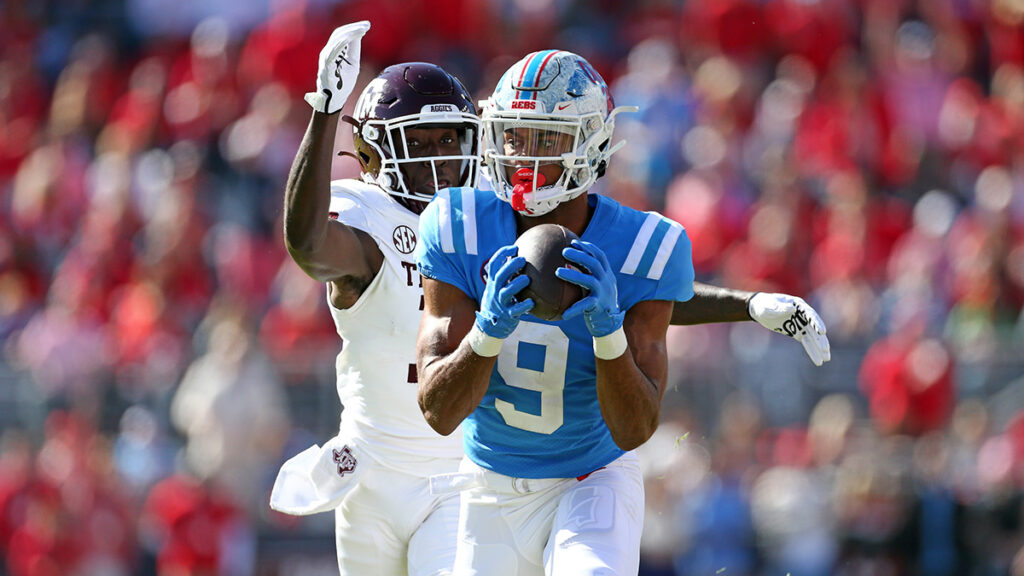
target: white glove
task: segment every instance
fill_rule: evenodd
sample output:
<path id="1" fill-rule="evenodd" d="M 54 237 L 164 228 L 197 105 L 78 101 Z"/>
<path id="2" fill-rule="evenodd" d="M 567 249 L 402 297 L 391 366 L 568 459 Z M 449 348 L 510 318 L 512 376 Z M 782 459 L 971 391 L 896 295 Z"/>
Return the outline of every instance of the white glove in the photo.
<path id="1" fill-rule="evenodd" d="M 360 39 L 370 28 L 370 21 L 361 21 L 337 27 L 320 53 L 318 74 L 316 84 L 317 91 L 306 93 L 304 99 L 317 111 L 329 114 L 337 113 L 345 104 L 354 87 L 358 76 L 360 63 Z"/>
<path id="2" fill-rule="evenodd" d="M 814 364 L 819 366 L 830 360 L 830 346 L 826 334 L 826 327 L 818 313 L 801 298 L 779 293 L 766 293 L 758 292 L 748 300 L 748 312 L 751 318 L 766 328 L 791 337 L 799 341 Z"/>

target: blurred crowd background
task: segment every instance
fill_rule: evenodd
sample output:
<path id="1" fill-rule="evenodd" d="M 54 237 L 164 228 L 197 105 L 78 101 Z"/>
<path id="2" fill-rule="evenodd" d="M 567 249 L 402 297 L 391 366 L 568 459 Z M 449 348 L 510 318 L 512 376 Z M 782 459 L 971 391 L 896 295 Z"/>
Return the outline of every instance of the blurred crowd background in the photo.
<path id="1" fill-rule="evenodd" d="M 659 433 L 643 448 L 648 506 L 642 573 L 649 576 L 1024 575 L 1024 3 L 1020 0 L 368 0 L 3 0 L 0 14 L 0 575 L 303 575 L 335 572 L 332 515 L 299 519 L 273 513 L 265 505 L 278 465 L 300 449 L 333 436 L 339 419 L 332 361 L 339 347 L 320 286 L 305 277 L 283 252 L 280 218 L 285 177 L 311 112 L 300 96 L 313 87 L 319 51 L 334 26 L 366 18 L 374 24 L 363 44 L 363 82 L 388 64 L 412 60 L 435 61 L 456 74 L 480 99 L 489 94 L 501 72 L 528 51 L 555 47 L 579 52 L 605 76 L 618 103 L 638 105 L 640 114 L 620 116 L 616 135 L 628 141 L 597 189 L 635 207 L 660 210 L 687 226 L 700 280 L 720 285 L 803 295 L 828 323 L 833 361 L 815 369 L 796 342 L 750 323 L 677 328 L 670 331 L 671 380 Z M 356 176 L 354 160 L 338 158 L 334 176 Z"/>

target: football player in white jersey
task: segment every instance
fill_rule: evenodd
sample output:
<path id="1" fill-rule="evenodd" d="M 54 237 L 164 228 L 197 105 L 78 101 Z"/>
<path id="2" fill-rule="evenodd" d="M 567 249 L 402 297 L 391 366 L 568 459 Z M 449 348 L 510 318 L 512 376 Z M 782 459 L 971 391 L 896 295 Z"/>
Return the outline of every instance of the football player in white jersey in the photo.
<path id="1" fill-rule="evenodd" d="M 671 320 L 681 324 L 750 319 L 799 339 L 816 365 L 829 359 L 822 320 L 800 299 L 778 294 L 753 294 L 702 286 L 696 295 L 689 241 L 682 226 L 655 213 L 637 212 L 606 197 L 587 193 L 619 146 L 611 145 L 616 109 L 603 80 L 584 58 L 566 51 L 548 50 L 529 54 L 506 71 L 483 110 L 483 151 L 494 192 L 465 187 L 441 190 L 421 217 L 416 261 L 424 280 L 425 303 L 417 345 L 420 407 L 433 428 L 444 435 L 463 427 L 466 456 L 459 473 L 433 479 L 436 488 L 463 491 L 455 567 L 455 575 L 515 576 L 635 574 L 639 567 L 639 543 L 643 520 L 643 482 L 633 449 L 646 441 L 656 429 L 667 372 L 665 333 Z M 529 315 L 534 302 L 515 298 L 530 280 L 520 273 L 525 263 L 513 243 L 524 231 L 543 223 L 560 223 L 579 236 L 562 254 L 575 266 L 558 269 L 559 278 L 583 286 L 586 295 L 552 322 Z"/>
<path id="2" fill-rule="evenodd" d="M 305 97 L 315 109 L 289 176 L 284 207 L 285 242 L 292 258 L 309 276 L 326 284 L 329 308 L 344 344 L 336 362 L 338 392 L 343 408 L 338 436 L 293 457 L 281 468 L 271 496 L 271 508 L 295 515 L 334 511 L 338 562 L 341 575 L 448 575 L 453 561 L 459 494 L 430 494 L 429 477 L 457 470 L 463 452 L 459 436 L 443 437 L 429 428 L 416 404 L 415 340 L 423 292 L 414 259 L 418 215 L 438 189 L 474 183 L 478 168 L 479 119 L 469 94 L 457 79 L 433 64 L 409 63 L 388 67 L 366 86 L 356 103 L 353 116 L 341 118 L 353 126 L 355 150 L 363 178 L 329 181 L 335 137 L 341 110 L 357 79 L 361 38 L 370 27 L 366 21 L 337 28 L 322 52 L 316 92 Z"/>

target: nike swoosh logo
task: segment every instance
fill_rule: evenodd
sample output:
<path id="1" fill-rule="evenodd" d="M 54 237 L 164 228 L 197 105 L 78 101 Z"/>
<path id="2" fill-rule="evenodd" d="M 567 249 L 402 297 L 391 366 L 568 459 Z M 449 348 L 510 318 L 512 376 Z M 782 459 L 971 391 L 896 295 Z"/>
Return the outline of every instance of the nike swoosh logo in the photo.
<path id="1" fill-rule="evenodd" d="M 566 103 L 568 104 L 558 105 L 556 109 L 560 111 L 565 109 L 572 105 L 572 103 Z"/>

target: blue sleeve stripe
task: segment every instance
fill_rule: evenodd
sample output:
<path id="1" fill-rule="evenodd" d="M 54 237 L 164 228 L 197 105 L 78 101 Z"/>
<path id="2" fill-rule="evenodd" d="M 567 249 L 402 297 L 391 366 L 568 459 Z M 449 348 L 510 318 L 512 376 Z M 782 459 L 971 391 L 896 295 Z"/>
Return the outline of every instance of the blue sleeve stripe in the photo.
<path id="1" fill-rule="evenodd" d="M 645 276 L 650 277 L 651 270 L 658 252 L 658 247 L 660 247 L 664 238 L 670 227 L 667 221 L 659 218 L 652 234 L 645 248 L 641 259 L 634 274 L 637 276 Z"/>
<path id="2" fill-rule="evenodd" d="M 453 241 L 457 252 L 466 253 L 464 222 L 464 214 L 462 189 L 449 189 L 449 196 L 451 203 L 451 214 L 449 219 L 451 223 Z"/>
<path id="3" fill-rule="evenodd" d="M 649 213 L 641 227 L 626 259 L 620 271 L 623 274 L 634 274 L 637 270 L 647 246 L 656 227 L 661 220 L 657 214 Z"/>
<path id="4" fill-rule="evenodd" d="M 666 220 L 661 221 L 669 224 L 667 232 L 661 242 L 647 278 L 654 280 L 660 280 L 671 255 L 683 230 L 682 226 L 675 222 Z"/>
<path id="5" fill-rule="evenodd" d="M 436 200 L 438 215 L 438 222 L 440 235 L 441 247 L 444 253 L 455 253 L 452 225 L 452 211 L 450 189 L 443 189 L 438 191 Z"/>

